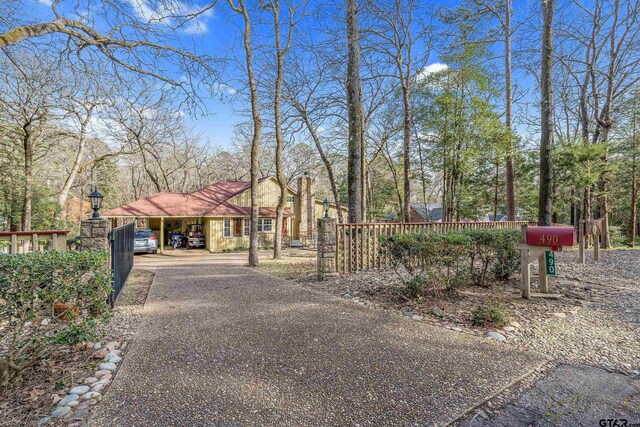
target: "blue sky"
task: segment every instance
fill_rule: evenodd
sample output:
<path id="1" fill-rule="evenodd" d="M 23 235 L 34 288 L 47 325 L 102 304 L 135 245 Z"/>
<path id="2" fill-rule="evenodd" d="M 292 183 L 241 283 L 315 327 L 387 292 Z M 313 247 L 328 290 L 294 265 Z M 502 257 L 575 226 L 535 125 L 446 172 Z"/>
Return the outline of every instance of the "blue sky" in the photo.
<path id="1" fill-rule="evenodd" d="M 206 96 L 205 103 L 207 112 L 205 116 L 189 117 L 188 121 L 196 132 L 200 133 L 214 144 L 222 148 L 230 148 L 233 142 L 234 125 L 246 119 L 240 110 L 246 110 L 247 100 L 234 91 L 243 87 L 246 78 L 236 65 L 228 68 L 227 73 L 217 85 L 218 93 Z M 196 21 L 190 22 L 177 31 L 178 40 L 183 46 L 192 47 L 195 52 L 208 54 L 214 57 L 230 57 L 232 49 L 238 51 L 238 60 L 244 60 L 240 42 L 241 36 L 238 17 L 231 14 L 225 1 L 218 1 L 216 8 L 203 15 Z M 136 15 L 141 19 L 153 19 L 155 13 L 148 0 L 123 0 L 123 4 L 128 5 L 131 9 L 131 13 Z M 50 0 L 33 0 L 33 11 L 24 11 L 45 19 L 51 19 Z M 528 9 L 528 0 L 515 0 L 514 5 L 516 15 L 522 11 Z M 432 3 L 436 6 L 454 6 L 456 2 L 438 0 Z M 432 65 L 439 62 L 437 52 L 433 51 L 427 63 Z M 177 8 L 188 6 L 180 0 L 173 0 Z M 341 19 L 342 16 L 336 17 L 329 14 L 324 19 Z M 203 5 L 208 3 L 195 0 L 198 4 Z M 61 7 L 69 7 L 64 1 Z M 310 0 L 310 5 L 314 6 L 314 1 Z M 166 25 L 164 22 L 156 25 Z"/>

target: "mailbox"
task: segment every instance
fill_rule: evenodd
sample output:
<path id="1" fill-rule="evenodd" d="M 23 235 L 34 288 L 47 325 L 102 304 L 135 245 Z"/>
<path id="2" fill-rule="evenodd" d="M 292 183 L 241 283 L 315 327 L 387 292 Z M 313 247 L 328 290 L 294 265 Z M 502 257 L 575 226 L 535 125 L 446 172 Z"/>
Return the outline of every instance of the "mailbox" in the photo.
<path id="1" fill-rule="evenodd" d="M 573 227 L 543 226 L 529 226 L 526 230 L 526 244 L 534 246 L 549 246 L 553 247 L 572 246 L 577 245 L 577 239 L 575 230 Z"/>

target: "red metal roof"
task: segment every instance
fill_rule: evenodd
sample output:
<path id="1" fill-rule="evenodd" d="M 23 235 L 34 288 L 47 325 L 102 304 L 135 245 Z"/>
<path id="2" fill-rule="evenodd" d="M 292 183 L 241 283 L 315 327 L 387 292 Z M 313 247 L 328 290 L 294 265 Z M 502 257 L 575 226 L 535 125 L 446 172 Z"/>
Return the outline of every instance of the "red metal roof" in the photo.
<path id="1" fill-rule="evenodd" d="M 161 192 L 107 211 L 103 216 L 110 217 L 199 217 L 222 216 L 250 216 L 250 207 L 240 207 L 227 201 L 250 188 L 250 183 L 242 181 L 220 181 L 192 193 L 171 193 Z M 260 207 L 260 216 L 275 216 L 275 207 Z M 285 216 L 292 216 L 291 208 L 285 208 Z"/>

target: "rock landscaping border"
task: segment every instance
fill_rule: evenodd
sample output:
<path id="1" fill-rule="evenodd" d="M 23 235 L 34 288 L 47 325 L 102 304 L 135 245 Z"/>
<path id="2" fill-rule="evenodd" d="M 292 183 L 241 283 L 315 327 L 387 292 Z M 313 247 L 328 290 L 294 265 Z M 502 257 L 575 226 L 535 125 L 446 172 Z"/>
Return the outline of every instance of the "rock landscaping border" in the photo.
<path id="1" fill-rule="evenodd" d="M 134 269 L 118 300 L 109 322 L 99 327 L 100 341 L 88 342 L 72 347 L 60 347 L 39 364 L 25 371 L 20 381 L 6 390 L 0 390 L 0 427 L 12 427 L 32 425 L 43 426 L 76 426 L 85 425 L 91 410 L 100 400 L 110 385 L 127 352 L 129 344 L 142 320 L 142 311 L 154 276 L 154 272 L 141 269 Z"/>
<path id="2" fill-rule="evenodd" d="M 96 371 L 92 376 L 86 377 L 82 383 L 68 390 L 67 394 L 58 401 L 55 406 L 50 415 L 41 418 L 38 422 L 38 426 L 47 425 L 52 418 L 57 418 L 66 417 L 69 422 L 68 426 L 81 426 L 84 420 L 87 416 L 91 405 L 95 405 L 102 397 L 102 392 L 109 384 L 114 376 L 119 364 L 122 360 L 121 356 L 127 345 L 126 341 L 121 344 L 115 341 L 109 341 L 104 346 L 99 342 L 94 343 L 92 342 L 86 344 L 86 348 L 94 350 L 92 358 L 99 358 L 104 354 L 102 361 L 98 366 Z"/>

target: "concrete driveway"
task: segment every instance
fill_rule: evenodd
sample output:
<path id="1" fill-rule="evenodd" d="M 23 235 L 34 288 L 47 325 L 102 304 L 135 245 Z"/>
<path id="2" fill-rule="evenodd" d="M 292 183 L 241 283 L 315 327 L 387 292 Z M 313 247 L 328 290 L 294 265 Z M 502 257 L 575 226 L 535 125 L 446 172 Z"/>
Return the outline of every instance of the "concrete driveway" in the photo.
<path id="1" fill-rule="evenodd" d="M 362 308 L 343 300 L 265 275 L 243 266 L 247 254 L 212 255 L 196 252 L 183 255 L 136 257 L 136 266 L 158 269 L 144 311 L 145 318 L 114 381 L 95 411 L 90 424 L 96 426 L 375 426 L 398 425 L 403 426 L 444 425 L 546 361 L 542 355 L 517 352 L 499 343 L 416 322 L 385 311 Z"/>

